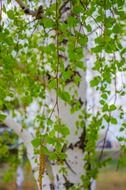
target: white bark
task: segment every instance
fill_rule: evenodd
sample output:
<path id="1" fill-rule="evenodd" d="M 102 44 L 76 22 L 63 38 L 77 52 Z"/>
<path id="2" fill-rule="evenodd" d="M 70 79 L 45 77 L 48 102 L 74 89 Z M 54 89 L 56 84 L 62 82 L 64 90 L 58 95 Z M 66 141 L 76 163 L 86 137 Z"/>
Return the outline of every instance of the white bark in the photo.
<path id="1" fill-rule="evenodd" d="M 11 116 L 7 115 L 7 116 L 3 122 L 3 123 L 14 131 L 23 142 L 25 147 L 26 147 L 28 160 L 30 161 L 31 166 L 33 173 L 34 171 L 34 176 L 37 183 L 38 185 L 38 174 L 39 176 L 38 169 L 38 163 L 36 161 L 36 156 L 34 154 L 34 148 L 31 142 L 33 139 L 33 138 L 29 131 L 25 129 L 23 129 L 21 125 L 15 121 L 14 120 Z"/>
<path id="2" fill-rule="evenodd" d="M 24 174 L 22 166 L 19 165 L 17 169 L 17 179 L 16 180 L 17 190 L 22 190 L 22 187 L 24 179 Z"/>

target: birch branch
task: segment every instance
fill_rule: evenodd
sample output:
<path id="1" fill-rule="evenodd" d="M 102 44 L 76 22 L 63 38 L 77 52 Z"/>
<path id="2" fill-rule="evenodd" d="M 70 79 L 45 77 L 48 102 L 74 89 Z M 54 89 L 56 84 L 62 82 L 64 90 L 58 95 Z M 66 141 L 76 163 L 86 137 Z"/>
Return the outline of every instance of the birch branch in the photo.
<path id="1" fill-rule="evenodd" d="M 16 0 L 16 1 L 22 9 L 23 10 L 25 14 L 31 15 L 32 16 L 37 18 L 35 19 L 39 19 L 42 18 L 43 14 L 43 9 L 42 5 L 39 6 L 37 10 L 32 10 L 27 7 L 23 2 L 22 0 Z"/>
<path id="2" fill-rule="evenodd" d="M 4 124 L 10 128 L 17 134 L 19 138 L 21 138 L 26 148 L 27 152 L 28 159 L 30 162 L 32 169 L 33 173 L 34 171 L 34 176 L 37 182 L 38 178 L 38 166 L 36 161 L 36 157 L 34 155 L 34 148 L 31 142 L 33 139 L 32 134 L 31 136 L 30 132 L 25 129 L 23 129 L 21 125 L 14 121 L 13 118 L 12 118 L 9 116 L 7 116 L 3 122 Z"/>

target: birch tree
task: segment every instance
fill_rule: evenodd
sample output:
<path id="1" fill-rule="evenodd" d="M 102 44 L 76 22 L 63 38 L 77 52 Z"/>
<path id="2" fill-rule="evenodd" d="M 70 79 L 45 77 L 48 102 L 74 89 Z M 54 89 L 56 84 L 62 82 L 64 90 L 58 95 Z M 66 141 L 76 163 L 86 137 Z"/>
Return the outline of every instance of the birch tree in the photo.
<path id="1" fill-rule="evenodd" d="M 0 107 L 1 111 L 0 118 L 1 122 L 13 130 L 23 142 L 27 152 L 27 157 L 30 162 L 31 166 L 36 182 L 38 190 L 55 189 L 63 190 L 68 189 L 78 190 L 82 189 L 89 190 L 92 188 L 92 182 L 97 176 L 100 168 L 106 164 L 108 160 L 103 160 L 104 145 L 99 157 L 97 159 L 96 147 L 99 131 L 107 126 L 104 142 L 105 143 L 110 126 L 118 123 L 117 118 L 114 117 L 114 113 L 118 111 L 118 117 L 121 121 L 121 131 L 125 130 L 124 112 L 125 108 L 119 102 L 120 96 L 125 96 L 124 85 L 126 84 L 117 82 L 117 75 L 125 72 L 125 15 L 125 1 L 121 0 L 112 1 L 108 0 L 83 1 L 81 0 L 67 0 L 45 1 L 11 0 L 1 1 L 0 20 L 1 24 L 0 28 L 1 34 L 0 38 L 1 42 L 0 67 Z M 91 98 L 89 92 L 91 88 L 96 95 L 96 105 L 92 105 Z M 92 79 L 89 75 L 90 71 L 94 73 Z M 117 138 L 122 142 L 125 138 Z M 121 151 L 125 151 L 124 145 Z"/>

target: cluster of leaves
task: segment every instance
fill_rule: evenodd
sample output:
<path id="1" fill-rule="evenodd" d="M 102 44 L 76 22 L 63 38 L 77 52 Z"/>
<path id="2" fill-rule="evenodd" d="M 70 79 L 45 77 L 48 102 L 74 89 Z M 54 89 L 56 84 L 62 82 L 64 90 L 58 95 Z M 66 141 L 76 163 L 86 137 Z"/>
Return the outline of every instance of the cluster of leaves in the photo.
<path id="1" fill-rule="evenodd" d="M 96 142 L 98 138 L 98 133 L 102 126 L 104 121 L 108 124 L 108 129 L 111 124 L 117 124 L 117 120 L 112 114 L 117 110 L 116 101 L 116 96 L 125 95 L 125 92 L 117 89 L 117 72 L 125 72 L 125 57 L 126 49 L 123 45 L 122 40 L 125 40 L 125 23 L 126 19 L 125 12 L 125 0 L 104 0 L 86 1 L 78 0 L 64 1 L 58 0 L 55 2 L 50 2 L 49 6 L 45 6 L 43 18 L 36 20 L 28 16 L 24 16 L 24 14 L 16 5 L 12 6 L 10 0 L 3 4 L 3 16 L 0 28 L 1 33 L 0 38 L 1 47 L 0 62 L 0 109 L 13 111 L 18 110 L 20 113 L 20 108 L 23 108 L 22 117 L 26 114 L 26 109 L 34 99 L 40 98 L 45 100 L 46 96 L 46 88 L 50 91 L 55 91 L 56 101 L 53 109 L 51 110 L 48 104 L 44 104 L 47 111 L 37 115 L 37 120 L 39 124 L 36 128 L 36 137 L 32 142 L 35 148 L 39 151 L 40 143 L 47 144 L 53 148 L 56 152 L 52 152 L 44 146 L 41 147 L 41 151 L 48 155 L 51 160 L 64 160 L 66 156 L 63 151 L 63 147 L 66 142 L 66 138 L 69 134 L 68 127 L 62 123 L 59 117 L 59 98 L 71 107 L 71 114 L 79 110 L 85 113 L 77 122 L 80 128 L 86 128 L 86 137 L 84 140 L 86 154 L 84 159 L 86 163 L 85 165 L 86 175 L 82 177 L 82 183 L 85 189 L 89 189 L 91 179 L 96 177 L 99 166 L 96 161 Z M 99 111 L 93 114 L 81 105 L 79 101 L 78 86 L 79 86 L 83 76 L 91 66 L 95 76 L 90 82 L 90 86 L 96 89 L 100 95 L 98 103 Z M 94 57 L 94 61 L 91 65 L 87 65 L 85 61 L 85 53 L 87 49 L 90 54 Z M 54 109 L 57 109 L 57 118 L 54 122 L 51 117 Z M 123 119 L 123 110 L 120 106 L 120 118 Z M 110 104 L 109 99 L 114 94 L 114 102 Z M 111 90 L 111 85 L 115 86 L 114 93 Z M 34 7 L 38 4 L 35 0 L 33 2 Z M 85 105 L 88 100 L 85 96 Z"/>
<path id="2" fill-rule="evenodd" d="M 2 167 L 4 168 L 3 171 L 5 172 L 2 172 L 2 180 L 6 181 L 7 182 L 12 179 L 12 178 L 15 174 L 15 170 L 17 166 L 17 165 L 19 162 L 18 157 L 17 140 L 18 140 L 16 135 L 11 131 L 9 131 L 5 130 L 0 136 L 0 159 L 1 169 Z M 5 168 L 3 163 L 7 163 L 8 164 L 7 168 Z"/>

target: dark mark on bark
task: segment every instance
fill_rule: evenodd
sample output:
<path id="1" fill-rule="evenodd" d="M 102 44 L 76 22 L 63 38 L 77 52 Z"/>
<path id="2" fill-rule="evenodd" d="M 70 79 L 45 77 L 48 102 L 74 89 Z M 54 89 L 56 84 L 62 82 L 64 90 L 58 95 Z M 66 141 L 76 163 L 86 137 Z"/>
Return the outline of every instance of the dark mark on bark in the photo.
<path id="1" fill-rule="evenodd" d="M 65 81 L 66 84 L 68 84 L 72 82 L 74 82 L 74 78 L 77 76 L 81 78 L 81 76 L 79 72 L 75 70 L 73 70 L 70 66 L 69 64 L 65 69 L 66 73 L 67 71 L 71 71 L 71 75 L 70 78 Z M 79 87 L 79 84 L 78 85 Z"/>
<path id="2" fill-rule="evenodd" d="M 30 13 L 29 9 L 24 9 L 24 11 L 27 15 L 28 14 Z"/>
<path id="3" fill-rule="evenodd" d="M 77 174 L 72 168 L 69 163 L 65 160 L 65 164 L 67 165 L 68 169 L 70 169 L 71 172 L 75 174 Z"/>
<path id="4" fill-rule="evenodd" d="M 63 39 L 62 42 L 65 46 L 66 45 L 68 41 L 67 39 Z"/>
<path id="5" fill-rule="evenodd" d="M 74 184 L 69 181 L 64 174 L 63 176 L 65 180 L 65 183 L 63 184 L 66 188 L 67 189 L 68 189 L 74 185 Z"/>
<path id="6" fill-rule="evenodd" d="M 51 190 L 55 190 L 54 184 L 50 184 L 50 188 Z"/>
<path id="7" fill-rule="evenodd" d="M 73 150 L 74 149 L 74 145 L 71 143 L 68 147 L 68 149 L 72 149 Z"/>
<path id="8" fill-rule="evenodd" d="M 59 176 L 57 174 L 56 177 L 57 181 L 59 181 Z"/>
<path id="9" fill-rule="evenodd" d="M 22 7 L 23 11 L 25 8 L 23 5 Z"/>
<path id="10" fill-rule="evenodd" d="M 84 129 L 83 131 L 80 137 L 79 136 L 79 141 L 75 143 L 75 145 L 74 146 L 79 148 L 82 149 L 83 153 L 84 152 L 85 144 L 85 138 L 86 140 L 85 136 L 86 138 L 85 134 L 86 136 L 85 131 Z"/>

